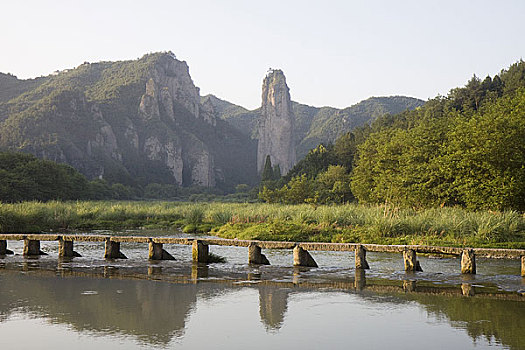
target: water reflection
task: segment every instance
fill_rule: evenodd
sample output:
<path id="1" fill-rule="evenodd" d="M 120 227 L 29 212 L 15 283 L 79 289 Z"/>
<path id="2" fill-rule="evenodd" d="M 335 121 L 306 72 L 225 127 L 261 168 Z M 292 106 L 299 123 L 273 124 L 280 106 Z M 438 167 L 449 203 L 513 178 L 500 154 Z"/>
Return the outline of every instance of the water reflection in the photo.
<path id="1" fill-rule="evenodd" d="M 51 319 L 53 323 L 63 323 L 69 325 L 78 331 L 93 331 L 107 333 L 121 333 L 133 335 L 150 343 L 167 343 L 175 336 L 180 336 L 184 333 L 186 318 L 196 303 L 197 287 L 192 284 L 179 285 L 175 288 L 170 284 L 142 281 L 81 277 L 69 278 L 59 278 L 49 274 L 18 275 L 10 273 L 1 275 L 0 300 L 0 316 L 5 320 L 13 312 L 19 311 Z"/>
<path id="2" fill-rule="evenodd" d="M 265 286 L 263 285 L 258 287 L 260 311 L 260 317 L 267 330 L 276 330 L 280 329 L 283 323 L 285 314 L 287 310 L 288 297 L 291 291 L 287 288 L 281 288 L 274 286 Z"/>
<path id="3" fill-rule="evenodd" d="M 363 270 L 350 270 L 338 271 L 337 278 L 329 274 L 321 275 L 316 269 L 296 268 L 273 270 L 269 267 L 241 269 L 234 267 L 229 270 L 204 264 L 179 263 L 176 268 L 162 263 L 149 263 L 142 267 L 122 265 L 107 265 L 82 269 L 66 260 L 54 262 L 43 259 L 24 259 L 8 264 L 0 260 L 0 322 L 5 323 L 18 313 L 48 320 L 55 324 L 65 325 L 80 333 L 88 332 L 101 335 L 125 335 L 152 346 L 170 347 L 174 340 L 185 340 L 190 329 L 189 325 L 200 309 L 230 301 L 256 318 L 266 333 L 272 336 L 284 336 L 292 325 L 312 322 L 305 319 L 294 321 L 296 317 L 314 317 L 317 329 L 331 322 L 348 322 L 348 317 L 366 324 L 370 323 L 367 312 L 371 309 L 378 313 L 394 309 L 395 322 L 406 322 L 405 309 L 417 305 L 418 310 L 426 310 L 425 322 L 415 319 L 410 327 L 417 330 L 438 321 L 465 332 L 475 342 L 483 341 L 489 344 L 502 344 L 512 349 L 525 349 L 525 298 L 515 293 L 493 293 L 485 287 L 476 285 L 476 277 L 461 277 L 461 284 L 441 286 L 417 279 L 416 274 L 404 274 L 402 280 L 396 281 L 375 278 Z M 344 317 L 333 314 L 317 314 L 311 310 L 331 309 L 333 301 L 339 305 L 334 310 L 349 310 Z M 219 319 L 226 323 L 237 315 L 238 310 L 225 308 Z M 192 327 L 202 327 L 204 336 L 216 324 L 198 325 L 193 322 Z M 250 306 L 253 301 L 251 292 L 258 294 L 258 312 Z M 375 324 L 370 324 L 368 336 L 373 336 Z M 365 306 L 363 311 L 352 309 L 361 304 Z M 303 298 L 314 298 L 314 302 L 307 304 Z M 242 293 L 247 290 L 251 293 L 243 300 Z M 349 334 L 340 334 L 339 342 Z M 255 333 L 255 329 L 247 328 L 249 334 Z M 259 335 L 261 341 L 270 339 Z"/>
<path id="4" fill-rule="evenodd" d="M 355 272 L 354 284 L 354 288 L 359 291 L 361 291 L 365 288 L 366 284 L 366 279 L 365 270 L 363 269 L 356 269 Z"/>

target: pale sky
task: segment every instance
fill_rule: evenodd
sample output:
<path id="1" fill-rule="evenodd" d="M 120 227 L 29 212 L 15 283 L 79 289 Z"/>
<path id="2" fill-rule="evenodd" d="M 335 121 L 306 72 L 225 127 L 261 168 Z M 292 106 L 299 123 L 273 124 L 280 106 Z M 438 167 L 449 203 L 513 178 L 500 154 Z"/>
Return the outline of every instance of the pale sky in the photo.
<path id="1" fill-rule="evenodd" d="M 290 0 L 240 1 L 230 0 L 166 1 L 58 0 L 16 1 L 2 0 L 0 27 L 0 72 L 8 72 L 23 78 L 47 75 L 56 70 L 76 67 L 84 62 L 136 59 L 149 52 L 173 51 L 178 59 L 188 62 L 191 76 L 203 95 L 212 93 L 219 97 L 251 109 L 261 104 L 261 84 L 268 68 L 281 68 L 285 73 L 293 100 L 315 106 L 347 107 L 371 96 L 404 95 L 426 99 L 447 93 L 451 88 L 464 85 L 473 74 L 483 77 L 493 75 L 525 56 L 525 1 L 521 0 L 416 0 L 412 1 L 332 0 Z"/>

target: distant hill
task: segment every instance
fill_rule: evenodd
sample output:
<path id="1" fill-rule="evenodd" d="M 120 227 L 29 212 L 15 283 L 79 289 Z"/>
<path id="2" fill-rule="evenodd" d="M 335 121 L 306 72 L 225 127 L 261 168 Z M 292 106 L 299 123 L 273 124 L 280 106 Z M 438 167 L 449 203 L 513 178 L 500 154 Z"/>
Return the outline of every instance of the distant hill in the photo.
<path id="1" fill-rule="evenodd" d="M 10 74 L 0 73 L 0 103 L 9 101 L 11 99 L 20 95 L 25 92 L 34 88 L 43 83 L 47 79 L 43 77 L 34 79 L 20 80 L 15 76 Z"/>
<path id="2" fill-rule="evenodd" d="M 341 109 L 330 107 L 315 107 L 293 102 L 292 104 L 295 116 L 295 137 L 297 157 L 301 159 L 312 149 L 321 143 L 332 143 L 341 135 L 358 127 L 371 122 L 381 116 L 388 114 L 397 114 L 407 110 L 412 110 L 423 105 L 424 101 L 416 98 L 401 96 L 392 96 L 390 97 L 372 97 L 347 108 Z M 260 116 L 260 108 L 251 111 L 211 95 L 206 95 L 202 100 L 211 102 L 219 118 L 224 120 L 246 135 L 257 139 L 256 131 L 257 121 Z"/>

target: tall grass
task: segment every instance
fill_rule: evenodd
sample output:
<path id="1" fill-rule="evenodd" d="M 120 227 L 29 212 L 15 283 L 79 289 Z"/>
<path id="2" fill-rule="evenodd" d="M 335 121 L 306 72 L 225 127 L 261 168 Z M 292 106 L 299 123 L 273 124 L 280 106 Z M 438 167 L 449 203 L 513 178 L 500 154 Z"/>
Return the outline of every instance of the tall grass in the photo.
<path id="1" fill-rule="evenodd" d="M 439 208 L 423 210 L 401 209 L 385 205 L 371 206 L 352 204 L 333 206 L 321 206 L 268 204 L 157 202 L 125 202 L 103 201 L 54 202 L 45 203 L 31 202 L 12 204 L 0 204 L 0 232 L 28 232 L 70 230 L 115 229 L 147 227 L 154 228 L 174 228 L 189 224 L 193 225 L 206 224 L 224 237 L 279 239 L 291 238 L 309 240 L 348 242 L 356 241 L 380 243 L 461 245 L 525 247 L 525 214 L 517 212 L 468 211 L 461 208 Z"/>

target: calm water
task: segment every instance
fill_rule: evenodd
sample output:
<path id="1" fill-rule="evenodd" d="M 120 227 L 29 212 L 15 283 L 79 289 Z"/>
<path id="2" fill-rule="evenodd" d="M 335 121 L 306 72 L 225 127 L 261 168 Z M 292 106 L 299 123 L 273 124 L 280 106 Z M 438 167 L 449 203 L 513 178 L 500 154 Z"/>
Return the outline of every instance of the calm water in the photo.
<path id="1" fill-rule="evenodd" d="M 525 349 L 525 280 L 519 276 L 520 269 L 518 261 L 478 259 L 478 276 L 468 277 L 459 275 L 459 259 L 436 259 L 420 257 L 424 273 L 404 274 L 401 257 L 395 254 L 368 254 L 371 271 L 361 274 L 353 269 L 353 254 L 337 252 L 312 252 L 320 269 L 300 269 L 291 267 L 292 251 L 264 251 L 272 265 L 258 268 L 247 265 L 247 248 L 211 247 L 211 251 L 228 259 L 225 264 L 199 265 L 191 263 L 191 247 L 164 245 L 178 260 L 153 263 L 147 262 L 147 246 L 143 244 L 122 244 L 122 251 L 131 259 L 118 261 L 104 261 L 102 243 L 79 243 L 74 248 L 84 257 L 68 261 L 58 261 L 56 242 L 41 243 L 51 255 L 29 260 L 19 255 L 0 258 L 0 344 L 2 349 L 32 349 L 43 344 L 58 349 L 170 349 L 174 348 L 193 349 L 273 349 L 341 349 L 345 348 L 386 349 Z M 9 248 L 21 254 L 22 243 L 9 241 Z"/>

